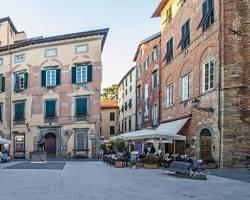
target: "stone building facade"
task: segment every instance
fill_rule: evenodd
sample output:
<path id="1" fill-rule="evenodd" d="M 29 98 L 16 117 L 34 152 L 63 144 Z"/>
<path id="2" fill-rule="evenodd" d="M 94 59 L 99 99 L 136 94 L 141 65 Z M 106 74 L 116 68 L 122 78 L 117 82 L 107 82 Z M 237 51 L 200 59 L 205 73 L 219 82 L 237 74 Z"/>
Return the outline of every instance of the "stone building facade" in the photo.
<path id="1" fill-rule="evenodd" d="M 24 157 L 29 158 L 30 152 L 40 149 L 44 149 L 49 155 L 59 157 L 96 157 L 98 150 L 98 143 L 100 135 L 100 104 L 102 73 L 102 66 L 101 55 L 108 31 L 108 29 L 104 29 L 82 32 L 50 37 L 26 38 L 25 34 L 20 37 L 10 18 L 4 18 L 0 20 L 0 40 L 3 44 L 0 48 L 0 73 L 1 79 L 0 83 L 1 89 L 0 98 L 1 122 L 0 126 L 1 136 L 6 138 L 11 139 L 10 153 L 15 157 Z"/>
<path id="2" fill-rule="evenodd" d="M 119 128 L 119 108 L 118 101 L 116 100 L 102 100 L 101 103 L 101 137 L 106 141 L 110 139 L 110 137 L 117 135 Z"/>
<path id="3" fill-rule="evenodd" d="M 136 127 L 136 74 L 135 67 L 132 67 L 121 80 L 118 86 L 118 94 L 119 114 L 119 133 L 122 133 L 131 131 L 135 131 Z"/>
<path id="4" fill-rule="evenodd" d="M 216 0 L 162 0 L 155 11 L 152 17 L 161 17 L 161 55 L 162 59 L 161 68 L 161 94 L 161 123 L 164 123 L 185 118 L 190 118 L 186 125 L 182 128 L 181 133 L 186 136 L 190 146 L 189 153 L 208 161 L 215 160 L 218 165 L 222 167 L 236 167 L 242 165 L 241 158 L 246 153 L 250 153 L 250 143 L 249 104 L 250 100 L 249 89 L 249 58 L 250 39 L 248 34 L 250 27 L 248 20 L 250 12 L 250 1 Z"/>
<path id="5" fill-rule="evenodd" d="M 160 49 L 161 33 L 157 33 L 144 40 L 139 44 L 134 58 L 134 62 L 136 62 L 136 87 L 137 93 L 136 98 L 137 98 L 136 102 L 137 116 L 137 129 L 148 128 L 156 127 L 159 123 L 159 95 L 160 71 L 159 73 L 160 65 Z"/>

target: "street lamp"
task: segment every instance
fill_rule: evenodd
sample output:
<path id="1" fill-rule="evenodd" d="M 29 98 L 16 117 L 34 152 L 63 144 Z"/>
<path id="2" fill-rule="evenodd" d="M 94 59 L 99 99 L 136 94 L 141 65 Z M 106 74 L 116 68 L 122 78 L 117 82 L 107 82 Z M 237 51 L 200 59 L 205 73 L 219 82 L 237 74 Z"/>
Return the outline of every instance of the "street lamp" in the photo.
<path id="1" fill-rule="evenodd" d="M 214 113 L 215 109 L 213 107 L 209 107 L 205 108 L 200 107 L 200 100 L 196 98 L 190 103 L 192 103 L 192 107 L 196 109 L 201 110 L 205 112 Z"/>

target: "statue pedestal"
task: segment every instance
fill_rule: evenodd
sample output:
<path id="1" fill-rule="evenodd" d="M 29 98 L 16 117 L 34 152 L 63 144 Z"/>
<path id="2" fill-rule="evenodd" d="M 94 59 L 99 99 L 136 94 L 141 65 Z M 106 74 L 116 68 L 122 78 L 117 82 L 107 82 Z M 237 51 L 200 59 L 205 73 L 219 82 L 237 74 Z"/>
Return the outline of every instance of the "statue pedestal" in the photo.
<path id="1" fill-rule="evenodd" d="M 35 151 L 30 153 L 30 157 L 32 162 L 46 162 L 47 158 L 46 160 L 46 152 L 45 151 L 37 152 L 39 151 Z"/>

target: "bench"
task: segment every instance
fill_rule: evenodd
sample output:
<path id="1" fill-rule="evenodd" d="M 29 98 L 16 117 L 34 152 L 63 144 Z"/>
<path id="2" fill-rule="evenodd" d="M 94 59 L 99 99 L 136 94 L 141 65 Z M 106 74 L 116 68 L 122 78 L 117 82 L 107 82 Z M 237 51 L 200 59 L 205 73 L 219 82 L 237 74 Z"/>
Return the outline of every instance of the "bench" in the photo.
<path id="1" fill-rule="evenodd" d="M 175 161 L 173 161 L 169 166 L 169 167 L 163 170 L 163 173 L 168 174 L 176 174 L 187 175 L 190 170 L 191 170 L 192 164 L 187 162 Z"/>

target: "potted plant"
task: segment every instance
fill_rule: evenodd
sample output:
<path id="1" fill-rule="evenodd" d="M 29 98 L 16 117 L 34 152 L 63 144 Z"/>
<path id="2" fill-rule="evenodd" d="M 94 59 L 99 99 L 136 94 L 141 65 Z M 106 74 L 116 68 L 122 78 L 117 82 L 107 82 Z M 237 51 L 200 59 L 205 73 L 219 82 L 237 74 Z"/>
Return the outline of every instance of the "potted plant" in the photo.
<path id="1" fill-rule="evenodd" d="M 159 159 L 154 156 L 150 155 L 151 156 L 148 156 L 144 158 L 143 159 L 144 168 L 149 169 L 154 169 L 158 168 L 158 163 Z"/>
<path id="2" fill-rule="evenodd" d="M 120 168 L 124 167 L 124 163 L 122 158 L 118 158 L 115 162 L 115 166 L 116 168 Z"/>
<path id="3" fill-rule="evenodd" d="M 122 140 L 116 140 L 114 144 L 114 149 L 117 150 L 117 155 L 118 159 L 115 162 L 115 167 L 120 168 L 124 167 L 125 165 L 126 167 L 126 162 L 125 164 L 124 159 L 119 155 L 121 154 L 126 150 L 126 146 L 124 141 Z"/>

